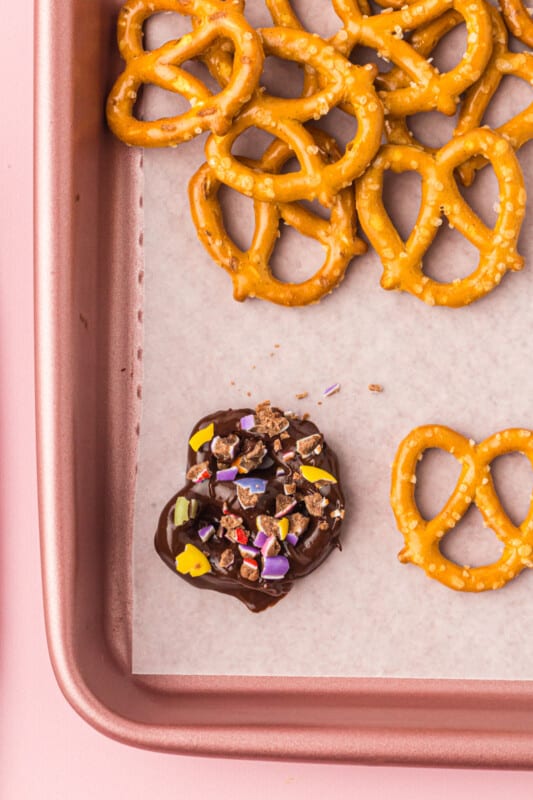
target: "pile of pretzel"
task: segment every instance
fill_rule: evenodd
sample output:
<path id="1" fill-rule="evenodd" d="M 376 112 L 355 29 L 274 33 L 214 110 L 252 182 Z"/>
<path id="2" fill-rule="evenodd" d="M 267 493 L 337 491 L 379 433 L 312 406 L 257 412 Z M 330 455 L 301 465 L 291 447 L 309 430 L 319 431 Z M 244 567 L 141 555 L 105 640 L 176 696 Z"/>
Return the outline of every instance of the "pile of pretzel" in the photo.
<path id="1" fill-rule="evenodd" d="M 407 291 L 431 305 L 463 306 L 490 292 L 508 270 L 519 270 L 524 263 L 517 251 L 517 241 L 525 213 L 526 197 L 523 176 L 514 152 L 533 136 L 533 104 L 495 130 L 480 125 L 503 76 L 514 75 L 533 85 L 533 54 L 510 52 L 508 30 L 528 46 L 533 46 L 533 22 L 521 0 L 501 0 L 501 13 L 484 0 L 378 0 L 384 10 L 374 14 L 367 0 L 331 0 L 341 26 L 329 41 L 305 30 L 288 0 L 265 0 L 275 27 L 254 29 L 244 16 L 244 0 L 128 0 L 119 14 L 118 45 L 126 65 L 108 97 L 107 114 L 110 127 L 126 144 L 150 147 L 174 147 L 207 131 L 206 162 L 191 179 L 189 190 L 192 216 L 200 239 L 212 258 L 231 275 L 236 300 L 257 297 L 290 307 L 317 302 L 340 283 L 351 260 L 368 248 L 357 234 L 356 217 L 383 264 L 382 287 Z M 325 246 L 325 262 L 311 278 L 300 283 L 285 283 L 275 278 L 269 264 L 282 221 Z M 479 250 L 479 262 L 467 277 L 443 284 L 423 274 L 423 259 L 445 218 Z M 383 206 L 383 180 L 385 171 L 417 171 L 422 177 L 422 201 L 416 224 L 404 243 Z M 249 251 L 239 249 L 226 232 L 217 195 L 222 184 L 254 199 L 255 230 Z M 476 173 L 490 161 L 499 185 L 496 224 L 490 229 L 464 200 L 456 183 L 471 184 Z M 261 84 L 264 60 L 268 55 L 299 64 L 306 70 L 302 96 L 292 99 L 271 96 Z M 454 136 L 445 146 L 435 150 L 416 142 L 407 124 L 411 114 L 434 110 L 459 117 Z M 191 108 L 183 114 L 149 121 L 137 118 L 135 108 L 140 88 L 148 83 L 185 97 Z M 150 51 L 143 48 L 143 27 L 147 18 L 162 11 L 173 11 L 191 18 L 191 32 Z M 447 73 L 440 73 L 430 55 L 443 36 L 463 22 L 467 29 L 467 49 L 459 63 Z M 337 106 L 357 120 L 357 133 L 344 149 L 315 124 Z M 276 137 L 258 161 L 234 156 L 231 149 L 239 136 L 253 126 Z M 375 51 L 381 59 L 392 62 L 391 71 L 380 73 L 374 63 L 359 67 L 349 60 L 360 45 Z M 221 89 L 215 94 L 181 65 L 194 58 L 204 62 Z M 331 211 L 327 221 L 299 202 L 317 200 Z M 295 157 L 300 165 L 296 172 L 282 173 L 284 165 Z"/>

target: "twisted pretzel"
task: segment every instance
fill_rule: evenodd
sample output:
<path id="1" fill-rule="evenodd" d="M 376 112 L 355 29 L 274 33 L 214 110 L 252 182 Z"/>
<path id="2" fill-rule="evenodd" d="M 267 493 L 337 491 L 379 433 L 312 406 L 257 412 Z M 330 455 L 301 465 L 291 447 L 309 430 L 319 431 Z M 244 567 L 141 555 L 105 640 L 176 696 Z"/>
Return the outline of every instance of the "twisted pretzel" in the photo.
<path id="1" fill-rule="evenodd" d="M 380 96 L 388 114 L 401 115 L 436 109 L 450 115 L 455 113 L 459 95 L 479 78 L 489 59 L 492 45 L 490 19 L 483 0 L 418 0 L 395 11 L 388 9 L 383 13 L 370 16 L 362 11 L 356 0 L 333 0 L 333 5 L 344 26 L 330 40 L 331 44 L 347 58 L 358 44 L 375 49 L 381 57 L 394 63 L 408 76 L 409 84 L 390 91 L 381 91 Z M 417 28 L 442 14 L 452 5 L 465 21 L 468 32 L 468 43 L 466 52 L 459 64 L 447 73 L 442 74 L 402 38 L 405 32 Z M 276 24 L 290 24 L 302 28 L 302 24 L 292 9 L 289 0 L 271 0 L 267 4 Z"/>
<path id="2" fill-rule="evenodd" d="M 514 53 L 509 51 L 507 30 L 501 16 L 495 8 L 487 5 L 492 25 L 493 48 L 491 56 L 481 78 L 469 88 L 460 104 L 459 118 L 454 134 L 460 135 L 481 125 L 486 111 L 504 75 L 513 75 L 521 78 L 529 84 L 533 84 L 533 55 L 529 53 Z M 445 35 L 464 20 L 455 10 L 451 10 L 416 30 L 411 37 L 410 43 L 422 55 L 427 58 Z M 506 139 L 516 150 L 532 138 L 533 134 L 533 104 L 494 130 Z M 437 150 L 420 144 L 409 129 L 406 117 L 389 117 L 385 118 L 385 128 L 388 142 L 396 144 L 413 144 L 433 153 Z M 469 186 L 473 181 L 476 171 L 487 165 L 487 160 L 479 155 L 468 160 L 458 170 L 462 183 Z M 407 84 L 407 78 L 397 67 L 378 77 L 377 81 L 380 86 L 390 90 Z"/>
<path id="3" fill-rule="evenodd" d="M 488 129 L 480 128 L 455 138 L 433 155 L 413 146 L 401 145 L 385 145 L 374 163 L 356 185 L 356 204 L 362 228 L 381 258 L 384 269 L 381 281 L 383 288 L 408 291 L 431 305 L 464 306 L 485 295 L 497 285 L 507 270 L 520 270 L 523 266 L 523 258 L 517 254 L 516 245 L 525 212 L 526 194 L 522 175 L 516 156 L 508 142 Z M 440 283 L 423 274 L 422 260 L 442 223 L 442 214 L 480 251 L 480 260 L 475 270 L 467 277 L 448 283 Z M 475 154 L 481 154 L 492 163 L 499 185 L 499 213 L 494 229 L 487 228 L 460 194 L 454 178 L 454 170 Z M 422 203 L 415 226 L 406 243 L 403 242 L 384 208 L 382 196 L 384 173 L 388 168 L 398 173 L 414 169 L 422 176 Z"/>
<path id="4" fill-rule="evenodd" d="M 513 452 L 524 453 L 533 467 L 533 432 L 529 430 L 509 429 L 496 434 L 477 445 L 449 428 L 437 424 L 416 428 L 401 443 L 393 464 L 391 490 L 391 503 L 398 527 L 405 540 L 405 545 L 398 557 L 402 563 L 410 562 L 424 569 L 428 576 L 455 590 L 474 592 L 500 588 L 527 567 L 533 567 L 533 499 L 525 519 L 518 527 L 513 524 L 505 512 L 496 493 L 490 471 L 490 464 L 496 457 Z M 501 557 L 495 562 L 486 566 L 473 568 L 455 564 L 443 556 L 440 549 L 441 540 L 454 527 L 473 503 L 478 507 L 486 524 L 504 545 Z M 452 454 L 461 463 L 462 469 L 456 487 L 440 512 L 432 520 L 424 520 L 418 508 L 415 498 L 416 466 L 420 457 L 428 448 L 440 448 Z"/>
<path id="5" fill-rule="evenodd" d="M 107 118 L 112 131 L 121 139 L 129 144 L 154 147 L 172 146 L 191 139 L 206 130 L 222 133 L 228 130 L 235 115 L 250 98 L 258 84 L 264 59 L 259 35 L 246 21 L 243 15 L 231 9 L 230 4 L 221 0 L 128 0 L 120 13 L 118 25 L 119 48 L 126 63 L 125 69 L 115 83 L 107 101 Z M 229 38 L 234 48 L 231 76 L 219 94 L 215 95 L 200 81 L 179 67 L 184 62 L 208 52 L 213 44 Z M 191 109 L 180 115 L 149 121 L 136 120 L 133 111 L 139 89 L 144 84 L 152 84 L 185 97 L 191 104 Z M 170 10 L 196 18 L 196 26 L 193 31 L 176 40 L 170 41 L 152 51 L 145 51 L 142 46 L 142 27 L 148 16 L 163 10 Z"/>
<path id="6" fill-rule="evenodd" d="M 334 198 L 329 223 L 296 203 L 269 203 L 254 201 L 255 230 L 250 250 L 242 252 L 230 239 L 225 228 L 217 194 L 221 185 L 207 163 L 190 180 L 189 191 L 192 216 L 200 239 L 212 258 L 231 275 L 235 299 L 241 301 L 249 297 L 256 297 L 285 306 L 304 305 L 317 302 L 339 284 L 352 257 L 366 251 L 366 245 L 356 236 L 354 195 L 351 188 L 344 189 Z M 310 278 L 298 284 L 281 282 L 274 277 L 269 266 L 269 261 L 277 239 L 280 218 L 304 236 L 316 239 L 326 250 L 326 259 L 318 271 Z M 272 143 L 258 162 L 244 160 L 251 169 L 278 172 L 293 154 L 286 143 L 278 139 Z M 341 155 L 334 140 L 321 130 L 314 129 L 312 133 L 321 157 L 326 161 L 334 161 Z"/>
<path id="7" fill-rule="evenodd" d="M 218 180 L 246 195 L 262 201 L 291 202 L 297 200 L 318 198 L 323 205 L 329 205 L 341 189 L 347 186 L 365 170 L 379 148 L 384 110 L 372 86 L 375 72 L 371 64 L 368 68 L 355 66 L 317 36 L 295 29 L 277 27 L 260 30 L 265 54 L 305 64 L 324 75 L 326 80 L 323 88 L 318 87 L 314 93 L 297 99 L 276 98 L 265 94 L 257 95 L 239 115 L 229 132 L 222 136 L 211 135 L 206 144 L 207 160 Z M 301 165 L 301 170 L 286 175 L 258 172 L 238 161 L 230 151 L 237 137 L 250 127 L 256 127 L 286 141 Z M 334 163 L 324 165 L 312 136 L 300 123 L 312 119 L 318 119 L 343 100 L 352 106 L 358 125 L 356 135 L 346 147 L 344 154 Z"/>
<path id="8" fill-rule="evenodd" d="M 523 0 L 499 0 L 499 4 L 503 15 L 512 34 L 517 38 L 529 46 L 533 48 L 533 21 L 530 15 L 530 11 Z"/>

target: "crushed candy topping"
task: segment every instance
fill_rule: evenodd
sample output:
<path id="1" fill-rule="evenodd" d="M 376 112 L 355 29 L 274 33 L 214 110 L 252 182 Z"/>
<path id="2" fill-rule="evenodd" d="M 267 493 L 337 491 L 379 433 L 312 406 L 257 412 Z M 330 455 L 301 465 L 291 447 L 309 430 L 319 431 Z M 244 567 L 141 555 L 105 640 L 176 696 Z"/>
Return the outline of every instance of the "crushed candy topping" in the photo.
<path id="1" fill-rule="evenodd" d="M 327 482 L 337 484 L 337 479 L 325 470 L 313 466 L 303 465 L 300 469 L 300 471 L 305 480 L 311 483 Z"/>
<path id="2" fill-rule="evenodd" d="M 209 461 L 204 461 L 192 466 L 188 471 L 186 475 L 187 480 L 190 480 L 194 483 L 200 483 L 210 478 L 211 477 L 211 473 L 209 469 Z"/>
<path id="3" fill-rule="evenodd" d="M 196 453 L 209 442 L 209 447 L 202 450 L 203 460 L 190 466 L 186 474 L 187 480 L 198 486 L 193 497 L 177 496 L 172 518 L 176 527 L 198 520 L 193 526 L 200 544 L 212 547 L 210 540 L 216 536 L 215 551 L 211 561 L 199 548 L 187 543 L 183 552 L 176 557 L 176 568 L 179 572 L 196 577 L 219 569 L 232 578 L 237 575 L 249 582 L 284 580 L 298 551 L 305 555 L 306 534 L 327 529 L 333 531 L 344 516 L 344 508 L 333 498 L 334 510 L 327 514 L 325 510 L 330 501 L 321 492 L 327 493 L 324 485 L 337 483 L 335 476 L 323 469 L 305 462 L 322 454 L 325 448 L 322 434 L 318 432 L 297 436 L 288 431 L 293 420 L 302 420 L 292 412 L 282 413 L 267 401 L 258 405 L 255 412 L 236 418 L 232 433 L 226 427 L 220 435 L 215 435 L 216 423 L 211 423 L 197 431 L 188 442 Z M 324 392 L 325 396 L 339 390 L 340 386 L 336 384 Z M 214 515 L 212 500 L 219 504 L 221 514 Z M 296 427 L 297 431 L 308 431 L 310 427 Z M 202 497 L 209 498 L 209 503 L 204 507 Z"/>
<path id="4" fill-rule="evenodd" d="M 308 458 L 314 454 L 317 455 L 322 451 L 323 442 L 323 438 L 321 434 L 313 434 L 311 435 L 297 440 L 296 445 L 296 449 L 299 455 L 303 458 Z"/>
<path id="5" fill-rule="evenodd" d="M 213 438 L 214 434 L 214 423 L 210 423 L 210 424 L 203 428 L 199 430 L 190 438 L 189 443 L 190 447 L 196 452 L 199 450 L 202 445 L 208 442 Z"/>
<path id="6" fill-rule="evenodd" d="M 176 570 L 182 574 L 188 574 L 192 577 L 198 577 L 212 571 L 211 565 L 207 557 L 196 546 L 187 543 L 183 552 L 176 556 Z"/>

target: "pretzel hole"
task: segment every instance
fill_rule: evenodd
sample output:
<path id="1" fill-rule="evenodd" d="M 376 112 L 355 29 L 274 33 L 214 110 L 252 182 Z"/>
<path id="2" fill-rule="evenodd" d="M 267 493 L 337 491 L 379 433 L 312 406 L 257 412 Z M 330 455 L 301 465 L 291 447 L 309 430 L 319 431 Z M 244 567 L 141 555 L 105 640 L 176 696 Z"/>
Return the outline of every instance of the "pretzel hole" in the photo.
<path id="1" fill-rule="evenodd" d="M 432 64 L 442 73 L 448 72 L 455 68 L 461 61 L 467 49 L 467 31 L 465 23 L 461 23 L 441 38 L 434 50 L 429 54 L 428 58 L 432 58 Z"/>
<path id="2" fill-rule="evenodd" d="M 482 124 L 487 124 L 494 129 L 506 123 L 529 106 L 533 101 L 533 93 L 531 87 L 527 82 L 520 78 L 512 75 L 505 75 L 502 79 L 500 84 L 489 105 L 482 120 Z M 531 76 L 533 80 L 533 73 Z"/>
<path id="3" fill-rule="evenodd" d="M 476 506 L 471 506 L 464 516 L 450 532 L 441 540 L 440 549 L 443 555 L 451 561 L 459 565 L 465 565 L 471 567 L 478 567 L 494 563 L 500 558 L 504 546 L 491 529 L 484 528 L 482 516 Z"/>
<path id="4" fill-rule="evenodd" d="M 245 251 L 249 249 L 252 242 L 255 224 L 253 201 L 244 195 L 226 186 L 222 185 L 219 190 L 218 197 L 223 219 L 224 226 L 229 237 L 241 250 Z"/>
<path id="5" fill-rule="evenodd" d="M 340 22 L 334 11 L 331 3 L 309 2 L 309 0 L 291 0 L 290 4 L 305 30 L 318 34 L 323 38 L 327 38 L 335 34 L 339 30 Z"/>
<path id="6" fill-rule="evenodd" d="M 317 126 L 326 131 L 329 135 L 333 137 L 338 145 L 341 153 L 345 150 L 348 143 L 354 139 L 357 133 L 358 127 L 357 119 L 353 115 L 346 113 L 336 106 L 328 114 L 321 118 Z"/>
<path id="7" fill-rule="evenodd" d="M 413 115 L 407 118 L 408 127 L 418 142 L 430 148 L 439 148 L 445 145 L 453 138 L 458 116 L 457 114 L 450 117 L 436 111 L 432 111 Z"/>
<path id="8" fill-rule="evenodd" d="M 491 163 L 487 163 L 485 167 L 475 173 L 475 177 L 473 182 L 470 187 L 466 187 L 457 179 L 457 186 L 461 194 L 478 216 L 487 226 L 491 228 L 495 225 L 498 215 L 497 207 L 498 209 L 499 188 L 498 181 Z"/>
<path id="9" fill-rule="evenodd" d="M 415 499 L 423 519 L 429 520 L 435 517 L 440 512 L 454 490 L 460 476 L 461 466 L 455 457 L 447 451 L 435 448 L 426 450 L 423 459 L 418 462 L 416 472 Z"/>
<path id="10" fill-rule="evenodd" d="M 191 32 L 192 28 L 190 17 L 170 11 L 164 11 L 151 16 L 144 22 L 144 48 L 147 50 L 152 50 L 157 48 L 170 41 L 179 39 L 184 35 Z"/>
<path id="11" fill-rule="evenodd" d="M 362 66 L 369 64 L 375 64 L 378 68 L 380 73 L 388 73 L 393 66 L 393 63 L 382 58 L 378 54 L 374 49 L 364 46 L 357 45 L 350 55 L 350 61 L 354 64 Z"/>
<path id="12" fill-rule="evenodd" d="M 421 175 L 415 171 L 408 171 L 397 173 L 388 170 L 384 172 L 383 198 L 386 211 L 403 240 L 406 241 L 414 227 L 418 216 L 421 200 Z"/>
<path id="13" fill-rule="evenodd" d="M 269 145 L 274 141 L 275 137 L 263 129 L 252 126 L 243 131 L 241 135 L 237 137 L 232 146 L 231 151 L 234 155 L 258 160 L 261 159 Z"/>
<path id="14" fill-rule="evenodd" d="M 281 221 L 280 228 L 281 235 L 276 245 L 270 261 L 271 272 L 279 281 L 286 283 L 300 283 L 312 277 L 323 264 L 325 257 L 325 251 L 318 241 L 309 237 L 303 237 L 301 233 Z"/>
<path id="15" fill-rule="evenodd" d="M 284 98 L 299 98 L 303 95 L 304 77 L 304 71 L 301 64 L 290 60 L 286 60 L 273 56 L 269 56 L 265 59 L 263 71 L 261 78 L 261 83 L 271 95 Z"/>
<path id="16" fill-rule="evenodd" d="M 491 466 L 491 473 L 496 492 L 507 515 L 514 525 L 519 526 L 528 514 L 533 484 L 533 470 L 527 457 L 520 453 L 516 452 L 500 456 L 494 460 Z"/>
<path id="17" fill-rule="evenodd" d="M 190 105 L 185 97 L 152 84 L 144 84 L 138 95 L 133 111 L 134 116 L 139 120 L 152 121 L 168 117 L 179 116 L 189 111 Z"/>
<path id="18" fill-rule="evenodd" d="M 423 260 L 423 267 L 425 275 L 436 281 L 445 283 L 464 278 L 472 273 L 477 267 L 480 257 L 479 253 L 475 247 L 455 229 L 450 229 L 444 216 L 443 223 Z"/>

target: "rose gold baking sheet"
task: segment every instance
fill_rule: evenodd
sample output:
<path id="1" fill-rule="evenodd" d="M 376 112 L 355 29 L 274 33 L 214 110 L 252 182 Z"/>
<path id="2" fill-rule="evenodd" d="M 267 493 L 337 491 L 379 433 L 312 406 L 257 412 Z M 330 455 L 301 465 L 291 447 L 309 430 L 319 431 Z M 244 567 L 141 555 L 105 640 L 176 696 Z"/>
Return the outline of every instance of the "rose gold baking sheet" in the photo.
<path id="1" fill-rule="evenodd" d="M 533 693 L 531 682 L 443 680 L 263 678 L 133 675 L 131 661 L 131 551 L 139 405 L 140 289 L 143 280 L 140 154 L 116 144 L 106 132 L 101 111 L 109 79 L 118 66 L 112 46 L 116 3 L 58 2 L 38 6 L 37 75 L 37 359 L 41 538 L 46 619 L 52 661 L 60 685 L 72 705 L 97 728 L 124 742 L 168 751 L 255 757 L 402 763 L 529 767 L 533 741 Z M 468 396 L 450 394 L 450 415 L 445 419 L 478 437 L 492 432 L 479 423 Z M 494 429 L 510 423 L 499 410 L 505 391 L 486 374 L 480 380 L 479 408 L 494 407 Z M 523 276 L 513 276 L 497 293 L 524 316 L 524 298 L 531 280 L 524 271 L 521 289 L 512 288 Z M 471 321 L 471 335 L 485 331 L 488 345 L 503 331 L 495 315 L 488 326 Z M 354 395 L 371 379 L 385 383 L 385 394 L 364 401 L 388 402 L 387 375 L 358 375 Z M 527 638 L 527 612 L 516 601 L 509 614 L 521 616 L 522 635 Z M 510 368 L 507 376 L 515 390 L 523 388 Z M 411 317 L 406 332 L 423 338 Z M 365 287 L 370 296 L 377 273 L 375 267 Z M 526 348 L 527 330 L 513 342 Z M 420 584 L 420 603 L 432 584 Z M 417 582 L 413 569 L 396 568 Z M 527 397 L 516 413 L 528 414 Z M 390 529 L 391 547 L 399 542 Z M 409 298 L 393 300 L 402 306 Z"/>

